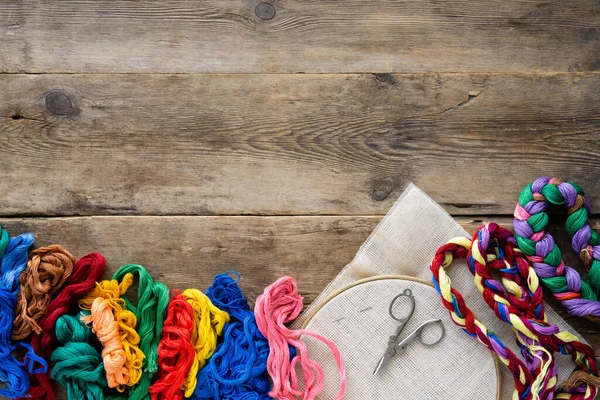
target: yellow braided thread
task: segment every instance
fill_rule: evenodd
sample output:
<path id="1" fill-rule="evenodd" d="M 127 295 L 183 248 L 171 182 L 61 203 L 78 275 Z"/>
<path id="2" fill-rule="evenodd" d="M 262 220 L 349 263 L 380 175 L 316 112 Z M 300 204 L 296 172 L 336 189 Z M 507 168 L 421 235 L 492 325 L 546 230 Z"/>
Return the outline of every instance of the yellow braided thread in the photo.
<path id="1" fill-rule="evenodd" d="M 183 383 L 182 388 L 186 397 L 190 397 L 193 393 L 197 383 L 196 378 L 199 370 L 206 364 L 206 360 L 212 356 L 217 344 L 217 337 L 222 333 L 224 326 L 229 320 L 229 314 L 214 306 L 208 297 L 197 289 L 187 289 L 182 293 L 187 302 L 191 305 L 193 310 L 194 328 L 192 333 L 191 342 L 196 352 L 196 356 L 192 365 Z"/>
<path id="2" fill-rule="evenodd" d="M 445 253 L 442 267 L 439 271 L 439 279 L 438 283 L 442 297 L 448 302 L 452 303 L 451 283 L 451 279 L 446 273 L 445 268 L 449 267 L 453 261 L 453 255 L 450 253 Z M 458 237 L 452 239 L 447 242 L 466 248 L 467 250 L 471 249 L 472 241 L 463 237 Z M 458 325 L 464 328 L 466 323 L 465 319 L 461 317 L 453 311 L 450 311 L 451 319 Z M 474 323 L 485 336 L 488 336 L 488 332 L 487 327 L 475 317 Z M 525 372 L 520 365 L 519 368 L 519 379 L 521 383 L 526 384 L 526 377 Z M 499 360 L 507 366 L 510 364 L 509 360 L 500 354 L 497 354 Z M 512 396 L 512 400 L 519 400 L 519 393 L 515 390 Z M 479 261 L 484 260 L 480 253 L 472 255 Z M 477 284 L 481 277 L 475 276 L 475 283 Z M 477 336 L 478 341 L 485 345 L 485 343 L 479 339 L 479 336 Z"/>
<path id="3" fill-rule="evenodd" d="M 125 308 L 125 302 L 121 297 L 133 283 L 133 274 L 127 274 L 120 283 L 116 280 L 105 280 L 96 283 L 96 287 L 83 298 L 79 302 L 80 308 L 84 310 L 90 310 L 93 302 L 98 297 L 106 299 L 113 311 L 113 314 L 118 324 L 119 334 L 122 342 L 126 357 L 125 366 L 129 373 L 129 380 L 127 386 L 132 386 L 138 383 L 142 375 L 142 366 L 145 356 L 139 347 L 140 337 L 136 330 L 137 320 L 134 314 Z M 121 392 L 125 388 L 118 388 Z"/>

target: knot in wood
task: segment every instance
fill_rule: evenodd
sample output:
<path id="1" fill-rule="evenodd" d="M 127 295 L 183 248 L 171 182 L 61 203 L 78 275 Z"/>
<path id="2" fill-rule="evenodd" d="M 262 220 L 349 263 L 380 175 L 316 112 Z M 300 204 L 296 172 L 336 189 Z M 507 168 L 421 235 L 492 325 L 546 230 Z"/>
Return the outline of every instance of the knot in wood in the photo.
<path id="1" fill-rule="evenodd" d="M 69 97 L 65 93 L 57 91 L 55 91 L 47 94 L 45 101 L 46 108 L 53 114 L 60 116 L 67 116 L 73 114 L 73 105 Z"/>
<path id="2" fill-rule="evenodd" d="M 382 201 L 386 199 L 390 195 L 394 188 L 393 183 L 391 179 L 385 179 L 377 183 L 372 192 L 371 195 L 372 198 L 377 201 Z"/>
<path id="3" fill-rule="evenodd" d="M 265 2 L 263 2 L 258 4 L 255 8 L 255 14 L 261 19 L 265 20 L 269 20 L 275 17 L 276 13 L 274 6 L 269 3 Z"/>

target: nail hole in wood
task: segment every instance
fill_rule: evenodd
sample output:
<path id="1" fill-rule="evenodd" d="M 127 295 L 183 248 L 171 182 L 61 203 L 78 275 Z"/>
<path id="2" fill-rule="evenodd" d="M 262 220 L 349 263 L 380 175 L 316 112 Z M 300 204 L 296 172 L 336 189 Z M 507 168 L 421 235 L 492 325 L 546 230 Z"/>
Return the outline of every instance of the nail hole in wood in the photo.
<path id="1" fill-rule="evenodd" d="M 67 116 L 73 114 L 73 105 L 69 97 L 65 93 L 57 91 L 47 93 L 45 100 L 45 104 L 48 110 L 53 114 L 60 116 Z"/>
<path id="2" fill-rule="evenodd" d="M 276 13 L 274 6 L 268 3 L 264 2 L 258 4 L 255 8 L 255 14 L 261 19 L 265 20 L 269 20 L 275 17 Z"/>

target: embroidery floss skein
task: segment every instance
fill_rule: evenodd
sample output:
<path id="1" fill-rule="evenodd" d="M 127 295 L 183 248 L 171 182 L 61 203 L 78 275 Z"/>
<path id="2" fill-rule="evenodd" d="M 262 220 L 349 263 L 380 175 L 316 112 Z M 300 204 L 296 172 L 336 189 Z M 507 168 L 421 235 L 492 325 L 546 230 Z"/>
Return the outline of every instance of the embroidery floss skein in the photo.
<path id="1" fill-rule="evenodd" d="M 86 324 L 92 323 L 98 338 L 104 346 L 103 355 L 105 364 L 111 364 L 106 366 L 107 376 L 109 387 L 116 387 L 118 391 L 123 392 L 126 386 L 132 386 L 139 382 L 142 374 L 142 366 L 144 355 L 138 346 L 140 338 L 135 329 L 137 320 L 135 316 L 131 311 L 124 309 L 125 302 L 121 297 L 133 283 L 133 274 L 126 274 L 120 284 L 117 280 L 105 280 L 97 283 L 96 288 L 80 301 L 80 307 L 85 310 L 91 310 L 91 315 L 81 318 Z M 125 367 L 126 373 L 121 369 Z"/>
<path id="2" fill-rule="evenodd" d="M 269 354 L 269 344 L 258 328 L 254 314 L 249 307 L 248 302 L 237 284 L 240 278 L 239 273 L 230 271 L 216 276 L 212 284 L 208 289 L 206 294 L 215 306 L 229 314 L 232 321 L 225 325 L 222 343 L 218 344 L 215 352 L 206 365 L 198 374 L 198 383 L 192 397 L 194 399 L 232 399 L 237 400 L 250 399 L 269 399 L 270 384 L 267 369 L 267 361 Z M 236 275 L 235 280 L 229 275 Z"/>
<path id="3" fill-rule="evenodd" d="M 273 381 L 273 388 L 270 393 L 270 397 L 289 400 L 293 400 L 300 396 L 305 400 L 314 400 L 322 390 L 324 385 L 324 376 L 322 366 L 308 357 L 306 345 L 300 339 L 301 334 L 311 336 L 327 345 L 333 354 L 340 372 L 340 389 L 335 399 L 342 399 L 346 388 L 345 370 L 340 353 L 335 344 L 328 339 L 316 333 L 302 329 L 298 330 L 290 330 L 284 324 L 289 323 L 296 319 L 302 310 L 303 304 L 303 299 L 298 292 L 296 281 L 292 277 L 284 276 L 266 288 L 263 293 L 257 298 L 255 306 L 255 316 L 258 327 L 263 335 L 267 338 L 270 349 L 267 366 L 269 374 Z M 297 364 L 299 364 L 303 375 L 303 389 L 300 388 L 296 371 Z M 290 350 L 288 345 L 295 347 L 297 354 L 290 359 Z"/>
<path id="4" fill-rule="evenodd" d="M 14 340 L 22 340 L 28 337 L 34 331 L 39 334 L 42 330 L 37 322 L 47 311 L 47 306 L 53 296 L 63 285 L 72 272 L 75 259 L 69 252 L 59 245 L 53 245 L 35 249 L 30 253 L 27 267 L 20 277 L 21 286 L 15 315 L 12 338 Z"/>
<path id="5" fill-rule="evenodd" d="M 40 319 L 39 324 L 42 330 L 41 334 L 34 334 L 31 339 L 31 345 L 36 352 L 46 359 L 50 359 L 54 348 L 55 336 L 54 329 L 57 321 L 60 316 L 67 313 L 75 300 L 84 295 L 94 288 L 95 282 L 101 278 L 105 271 L 106 261 L 104 257 L 98 253 L 91 253 L 84 256 L 77 261 L 73 268 L 73 272 L 66 281 L 64 287 L 48 305 L 48 312 Z M 32 375 L 32 384 L 28 392 L 29 398 L 55 400 L 54 390 L 50 382 L 50 370 L 44 374 Z"/>
<path id="6" fill-rule="evenodd" d="M 120 338 L 118 323 L 113 313 L 109 300 L 98 297 L 94 299 L 91 308 L 91 315 L 82 317 L 81 320 L 87 324 L 91 322 L 93 330 L 102 344 L 103 348 L 102 354 L 108 385 L 111 388 L 117 388 L 120 392 L 124 391 L 130 380 L 129 370 L 126 366 L 126 355 L 123 344 Z"/>
<path id="7" fill-rule="evenodd" d="M 20 291 L 20 275 L 26 267 L 28 250 L 34 244 L 34 238 L 32 234 L 24 234 L 9 239 L 8 233 L 0 227 L 0 362 L 0 396 L 15 398 L 24 395 L 29 388 L 30 383 L 27 370 L 31 373 L 44 373 L 48 368 L 45 360 L 37 355 L 29 344 L 21 342 L 11 344 L 11 339 L 17 296 Z M 21 361 L 14 357 L 11 353 L 19 347 L 23 347 L 27 352 L 25 358 Z M 40 367 L 35 367 L 36 362 Z"/>
<path id="8" fill-rule="evenodd" d="M 589 220 L 590 208 L 589 202 L 584 196 L 584 192 L 577 184 L 554 178 L 541 177 L 525 187 L 521 193 L 515 210 L 514 228 L 518 245 L 532 263 L 535 270 L 542 282 L 567 309 L 571 315 L 585 316 L 600 323 L 600 303 L 597 298 L 600 293 L 600 236 L 592 228 Z M 589 269 L 588 278 L 589 282 L 583 280 L 577 271 L 563 263 L 561 252 L 550 233 L 546 230 L 549 220 L 547 210 L 550 205 L 567 207 L 569 215 L 566 224 L 567 230 L 572 239 L 572 247 Z"/>
<path id="9" fill-rule="evenodd" d="M 104 400 L 103 388 L 107 387 L 106 374 L 104 369 L 103 360 L 98 351 L 90 344 L 91 330 L 76 316 L 65 314 L 58 318 L 55 327 L 56 337 L 61 346 L 56 348 L 52 354 L 51 359 L 55 364 L 50 377 L 66 389 L 69 400 L 75 399 L 80 400 Z"/>
<path id="10" fill-rule="evenodd" d="M 439 248 L 431 264 L 434 283 L 453 321 L 495 353 L 513 374 L 515 385 L 514 399 L 528 400 L 533 399 L 549 400 L 554 399 L 594 399 L 597 392 L 596 384 L 600 384 L 594 353 L 590 346 L 582 343 L 573 335 L 547 322 L 541 298 L 541 292 L 535 271 L 516 245 L 516 241 L 509 231 L 492 223 L 479 228 L 471 241 L 466 238 L 455 238 Z M 452 287 L 451 282 L 445 271 L 455 258 L 466 257 L 470 271 L 475 275 L 475 282 L 487 303 L 501 320 L 514 327 L 525 361 L 520 359 L 477 319 L 466 305 L 462 295 Z M 575 386 L 557 388 L 557 370 L 553 354 L 559 351 L 565 354 L 571 354 L 580 374 Z M 502 282 L 495 280 L 491 272 L 492 268 L 502 275 Z"/>
<path id="11" fill-rule="evenodd" d="M 229 315 L 223 311 L 214 306 L 208 297 L 197 289 L 186 289 L 183 293 L 184 298 L 188 301 L 193 310 L 194 328 L 192 333 L 191 342 L 195 350 L 196 356 L 182 386 L 185 397 L 190 397 L 193 393 L 197 384 L 197 379 L 198 371 L 205 366 L 207 360 L 212 356 L 217 344 L 217 337 L 221 334 L 226 323 L 229 322 Z"/>
<path id="12" fill-rule="evenodd" d="M 170 298 L 168 288 L 161 282 L 155 282 L 143 266 L 135 264 L 129 264 L 121 267 L 114 274 L 113 279 L 122 279 L 128 274 L 138 275 L 139 279 L 138 298 L 137 307 L 123 294 L 122 296 L 126 303 L 127 309 L 133 312 L 137 319 L 137 330 L 141 339 L 139 346 L 145 356 L 143 364 L 143 373 L 137 385 L 132 388 L 129 394 L 129 400 L 150 399 L 149 390 L 152 379 L 157 371 L 158 349 L 165 317 Z"/>
<path id="13" fill-rule="evenodd" d="M 181 388 L 188 372 L 196 356 L 195 350 L 191 343 L 191 339 L 194 329 L 193 310 L 181 292 L 174 291 L 167 311 L 167 317 L 164 323 L 162 337 L 158 349 L 158 378 L 149 390 L 153 400 L 181 400 L 184 396 Z"/>

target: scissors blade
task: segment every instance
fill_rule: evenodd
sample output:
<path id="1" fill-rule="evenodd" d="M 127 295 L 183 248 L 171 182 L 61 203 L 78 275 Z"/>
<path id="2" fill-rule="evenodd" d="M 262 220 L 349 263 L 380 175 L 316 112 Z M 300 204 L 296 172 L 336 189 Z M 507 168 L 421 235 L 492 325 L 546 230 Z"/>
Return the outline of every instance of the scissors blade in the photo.
<path id="1" fill-rule="evenodd" d="M 380 359 L 373 373 L 373 375 L 375 375 L 383 368 L 388 365 L 390 361 L 395 354 L 396 352 L 395 347 L 395 343 L 389 342 L 388 347 L 385 353 Z"/>

